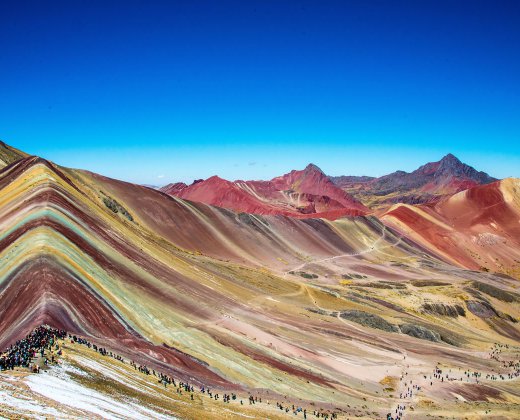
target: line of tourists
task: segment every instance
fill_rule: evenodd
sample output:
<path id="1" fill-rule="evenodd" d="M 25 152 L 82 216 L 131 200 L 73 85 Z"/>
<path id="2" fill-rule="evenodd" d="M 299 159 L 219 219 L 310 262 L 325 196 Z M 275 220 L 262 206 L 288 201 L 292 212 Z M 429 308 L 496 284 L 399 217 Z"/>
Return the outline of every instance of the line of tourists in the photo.
<path id="1" fill-rule="evenodd" d="M 37 328 L 23 339 L 8 347 L 4 353 L 0 355 L 0 371 L 12 369 L 19 367 L 29 368 L 32 372 L 39 373 L 39 365 L 31 361 L 36 358 L 41 358 L 45 365 L 56 362 L 55 353 L 61 357 L 62 351 L 57 340 L 70 340 L 71 344 L 78 344 L 83 345 L 97 352 L 102 356 L 111 357 L 123 363 L 127 362 L 123 357 L 104 348 L 92 343 L 85 339 L 45 325 Z M 221 399 L 225 404 L 235 400 L 244 406 L 244 401 L 234 393 L 225 393 L 221 394 L 213 392 L 208 386 L 201 386 L 196 388 L 191 384 L 180 380 L 176 381 L 173 377 L 149 368 L 145 365 L 138 364 L 130 359 L 129 364 L 137 371 L 143 374 L 157 377 L 158 382 L 166 387 L 171 385 L 176 388 L 176 393 L 180 395 L 184 393 L 189 394 L 193 402 L 196 391 L 216 401 Z M 311 416 L 307 409 L 293 405 L 287 405 L 277 402 L 276 407 L 284 413 L 291 413 L 295 415 L 302 414 L 304 420 Z M 337 419 L 337 413 L 328 411 L 313 410 L 312 417 L 330 420 Z M 248 396 L 249 405 L 254 405 L 262 402 L 262 397 L 250 395 Z"/>

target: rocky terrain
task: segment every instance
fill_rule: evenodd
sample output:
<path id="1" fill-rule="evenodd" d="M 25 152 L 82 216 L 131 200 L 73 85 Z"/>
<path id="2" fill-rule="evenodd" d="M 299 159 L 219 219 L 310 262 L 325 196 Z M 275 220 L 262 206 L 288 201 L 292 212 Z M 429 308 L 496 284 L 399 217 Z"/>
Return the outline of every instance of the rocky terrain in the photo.
<path id="1" fill-rule="evenodd" d="M 329 177 L 334 183 L 369 207 L 375 209 L 397 203 L 419 204 L 437 201 L 442 198 L 473 187 L 494 182 L 496 179 L 465 164 L 452 154 L 447 154 L 440 161 L 428 163 L 409 173 L 402 171 L 398 171 L 378 178 L 349 176 Z"/>
<path id="2" fill-rule="evenodd" d="M 304 418 L 320 414 L 321 418 L 386 418 L 388 413 L 407 418 L 518 418 L 520 411 L 520 243 L 520 179 L 508 179 L 474 187 L 429 204 L 396 204 L 377 215 L 365 215 L 364 206 L 356 217 L 319 218 L 326 208 L 314 207 L 319 212 L 306 214 L 292 209 L 296 217 L 280 214 L 249 214 L 175 197 L 149 188 L 111 179 L 91 172 L 69 169 L 38 157 L 19 154 L 0 171 L 0 350 L 12 345 L 42 324 L 61 329 L 117 354 L 120 359 L 104 355 L 69 339 L 58 342 L 62 354 L 43 364 L 40 374 L 21 366 L 0 372 L 0 415 L 7 418 L 65 417 L 112 418 Z M 268 187 L 278 192 L 290 185 L 296 195 L 317 197 L 324 187 L 344 209 L 353 200 L 311 168 L 271 180 Z M 159 383 L 158 373 L 221 395 L 234 393 L 241 398 L 226 403 L 200 391 L 178 394 L 178 386 Z M 156 372 L 145 375 L 130 365 L 131 360 Z M 2 157 L 15 150 L 3 145 Z M 312 182 L 323 183 L 313 190 Z M 281 208 L 289 202 L 276 201 Z"/>
<path id="3" fill-rule="evenodd" d="M 316 165 L 310 164 L 302 171 L 294 170 L 289 173 L 268 181 L 228 181 L 217 176 L 196 180 L 190 185 L 181 182 L 171 183 L 159 189 L 170 195 L 189 200 L 226 208 L 239 212 L 258 214 L 277 214 L 295 217 L 318 217 L 333 220 L 339 217 L 365 215 L 381 209 L 386 209 L 395 203 L 414 204 L 422 204 L 436 202 L 455 193 L 480 185 L 493 183 L 496 179 L 465 164 L 452 154 L 448 154 L 439 161 L 428 163 L 409 173 L 403 171 L 399 171 L 377 178 L 366 176 L 327 176 Z"/>
<path id="4" fill-rule="evenodd" d="M 294 170 L 289 173 L 268 181 L 227 181 L 216 176 L 203 180 L 197 180 L 192 184 L 188 186 L 182 183 L 169 184 L 159 190 L 170 195 L 185 199 L 230 209 L 239 212 L 268 215 L 282 215 L 307 218 L 311 217 L 333 219 L 344 216 L 355 216 L 367 214 L 368 209 L 358 201 L 333 183 L 317 166 L 310 164 L 303 171 Z"/>

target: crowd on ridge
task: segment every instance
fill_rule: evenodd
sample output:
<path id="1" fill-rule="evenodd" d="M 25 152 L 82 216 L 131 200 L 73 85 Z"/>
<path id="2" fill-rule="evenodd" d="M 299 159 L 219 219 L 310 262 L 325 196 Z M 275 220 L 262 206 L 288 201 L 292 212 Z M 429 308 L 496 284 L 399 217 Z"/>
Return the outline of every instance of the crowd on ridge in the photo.
<path id="1" fill-rule="evenodd" d="M 16 367 L 26 368 L 35 373 L 39 373 L 40 369 L 38 363 L 32 361 L 36 358 L 41 358 L 46 366 L 57 362 L 54 352 L 59 356 L 63 353 L 57 340 L 70 340 L 71 344 L 77 344 L 84 345 L 103 356 L 111 357 L 123 363 L 127 363 L 123 357 L 94 344 L 83 338 L 70 334 L 63 330 L 55 329 L 45 325 L 38 327 L 25 337 L 9 347 L 0 356 L 0 371 L 7 370 L 12 370 Z M 234 393 L 220 395 L 219 393 L 212 392 L 210 388 L 206 386 L 195 387 L 191 384 L 180 380 L 176 381 L 173 377 L 151 369 L 144 365 L 140 365 L 130 360 L 129 364 L 142 374 L 156 376 L 159 383 L 163 384 L 165 388 L 170 385 L 175 386 L 177 394 L 189 393 L 192 402 L 196 392 L 207 396 L 215 401 L 220 400 L 225 403 L 233 401 L 239 401 L 240 405 L 244 405 L 244 400 L 240 398 Z M 301 412 L 304 419 L 310 418 L 311 412 L 305 408 L 277 402 L 275 407 L 284 413 L 291 413 L 296 416 Z M 337 413 L 328 411 L 312 410 L 312 417 L 327 420 L 337 419 Z M 262 402 L 262 398 L 257 396 L 249 395 L 248 400 L 250 406 Z"/>
<path id="2" fill-rule="evenodd" d="M 54 362 L 54 355 L 51 356 L 51 360 L 45 357 L 47 351 L 51 351 L 54 347 L 58 355 L 62 355 L 56 340 L 67 338 L 67 333 L 63 330 L 59 330 L 44 326 L 39 326 L 28 335 L 7 348 L 4 353 L 0 355 L 0 370 L 12 370 L 18 366 L 29 368 L 32 371 L 39 372 L 39 365 L 33 363 L 33 359 L 39 356 L 44 359 L 44 363 Z"/>
<path id="3" fill-rule="evenodd" d="M 24 338 L 9 346 L 0 356 L 0 371 L 12 370 L 16 367 L 28 368 L 32 372 L 39 373 L 40 365 L 33 360 L 40 359 L 45 366 L 56 362 L 55 355 L 61 356 L 62 351 L 57 340 L 64 340 L 68 338 L 71 342 L 87 346 L 103 356 L 111 357 L 121 362 L 126 363 L 124 358 L 83 338 L 72 335 L 63 330 L 55 329 L 48 326 L 39 326 Z M 206 386 L 195 387 L 191 384 L 181 381 L 177 381 L 172 377 L 129 360 L 129 364 L 142 374 L 154 376 L 166 387 L 171 385 L 175 387 L 178 394 L 186 393 L 190 395 L 190 400 L 194 400 L 195 391 L 217 401 L 221 399 L 225 404 L 235 400 L 244 406 L 244 401 L 234 393 L 219 395 Z M 511 350 L 509 345 L 495 343 L 489 353 L 489 358 L 499 362 L 502 368 L 511 370 L 507 373 L 487 373 L 484 379 L 494 381 L 514 379 L 520 377 L 520 360 L 508 360 L 502 357 L 502 352 Z M 481 372 L 466 370 L 455 375 L 450 368 L 448 373 L 436 365 L 431 376 L 422 375 L 431 387 L 434 382 L 455 381 L 464 381 L 477 384 L 481 383 L 483 374 Z M 405 391 L 400 393 L 399 398 L 402 402 L 398 403 L 394 413 L 387 413 L 387 420 L 402 420 L 406 409 L 406 401 L 412 398 L 422 388 L 418 384 L 406 379 L 408 372 L 404 372 L 399 381 L 404 382 Z M 297 415 L 301 412 L 304 420 L 311 416 L 328 420 L 337 419 L 337 413 L 317 410 L 309 411 L 305 408 L 277 402 L 276 406 L 281 412 Z M 257 396 L 249 395 L 248 400 L 249 406 L 262 402 L 262 398 Z"/>

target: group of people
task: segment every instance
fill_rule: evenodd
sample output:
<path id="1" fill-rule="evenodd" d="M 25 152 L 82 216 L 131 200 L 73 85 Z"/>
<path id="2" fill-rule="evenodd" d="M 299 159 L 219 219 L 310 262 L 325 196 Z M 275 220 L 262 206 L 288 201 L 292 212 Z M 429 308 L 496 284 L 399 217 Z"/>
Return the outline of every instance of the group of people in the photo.
<path id="1" fill-rule="evenodd" d="M 406 382 L 404 384 L 406 388 L 405 392 L 401 392 L 400 395 L 400 399 L 412 398 L 415 391 L 418 391 L 422 388 L 418 385 L 414 384 L 412 380 L 410 380 L 410 383 Z"/>
<path id="2" fill-rule="evenodd" d="M 513 379 L 520 377 L 520 360 L 505 359 L 502 355 L 502 352 L 512 350 L 509 345 L 503 344 L 495 343 L 489 353 L 489 358 L 495 360 L 500 363 L 502 368 L 511 370 L 506 373 L 487 373 L 485 376 L 486 380 L 493 380 L 493 381 Z M 424 374 L 423 378 L 428 381 L 430 386 L 433 386 L 434 381 L 442 382 L 449 381 L 465 381 L 469 383 L 480 384 L 484 373 L 478 371 L 466 370 L 457 374 L 453 373 L 451 369 L 445 371 L 437 364 L 429 377 Z M 417 391 L 421 390 L 421 386 L 414 384 L 412 380 L 406 382 L 407 371 L 401 376 L 400 380 L 404 381 L 405 391 L 400 393 L 399 400 L 408 400 L 412 398 Z M 406 403 L 399 402 L 394 413 L 387 413 L 387 420 L 401 420 L 406 409 Z"/>
<path id="3" fill-rule="evenodd" d="M 486 380 L 497 381 L 511 380 L 520 377 L 520 359 L 505 358 L 502 353 L 506 352 L 513 353 L 513 351 L 520 352 L 518 348 L 513 349 L 509 345 L 505 344 L 494 343 L 494 344 L 488 354 L 489 359 L 499 362 L 501 368 L 508 371 L 500 373 L 496 372 L 483 374 L 482 372 L 466 370 L 460 375 L 451 374 L 451 368 L 449 372 L 443 374 L 441 370 L 437 366 L 433 376 L 443 382 L 445 379 L 449 381 L 462 381 L 464 380 L 469 383 L 473 383 L 477 384 L 481 383 L 483 376 Z"/>
<path id="4" fill-rule="evenodd" d="M 52 354 L 50 360 L 45 356 L 53 350 L 56 350 L 57 354 L 61 355 L 61 350 L 57 344 L 57 340 L 66 338 L 67 334 L 64 330 L 55 329 L 45 326 L 40 326 L 34 330 L 28 335 L 14 344 L 8 347 L 0 357 L 0 371 L 5 370 L 12 370 L 16 367 L 23 367 L 28 368 L 34 372 L 39 372 L 39 364 L 33 362 L 33 359 L 40 357 L 46 365 L 50 362 L 54 362 L 54 354 Z"/>
<path id="5" fill-rule="evenodd" d="M 173 377 L 149 368 L 145 365 L 139 365 L 133 361 L 129 361 L 130 365 L 136 370 L 144 374 L 156 376 L 159 383 L 163 384 L 165 388 L 170 385 L 176 387 L 177 394 L 189 393 L 191 400 L 194 400 L 195 387 L 191 384 L 181 381 L 176 382 Z M 112 357 L 124 363 L 126 362 L 124 358 L 103 348 L 98 347 L 84 339 L 74 336 L 69 336 L 73 342 L 86 345 L 90 348 L 91 347 L 102 355 Z M 295 416 L 302 412 L 304 420 L 308 418 L 307 410 L 300 407 L 296 407 L 292 404 L 292 410 L 289 406 L 285 406 L 281 403 L 277 403 L 277 407 L 287 413 L 292 412 Z M 316 418 L 321 418 L 325 420 L 331 419 L 332 420 L 337 419 L 337 413 L 324 412 L 313 409 L 313 416 Z M 202 394 L 208 396 L 216 401 L 221 399 L 221 394 L 212 392 L 209 387 L 203 385 L 197 390 Z M 242 406 L 244 404 L 243 400 L 238 398 L 235 393 L 228 394 L 224 393 L 221 400 L 225 403 L 238 400 Z M 257 403 L 262 403 L 262 398 L 257 396 L 249 395 L 248 399 L 249 405 L 253 405 Z"/>
<path id="6" fill-rule="evenodd" d="M 307 419 L 307 409 L 300 407 L 296 407 L 293 403 L 291 408 L 289 405 L 285 406 L 278 402 L 276 404 L 278 409 L 287 413 L 291 412 L 295 415 L 298 415 L 298 413 L 302 413 L 304 419 Z M 337 419 L 337 414 L 334 412 L 330 413 L 317 411 L 318 410 L 313 410 L 313 416 L 317 418 L 322 418 L 326 420 L 330 419 L 332 420 Z"/>
<path id="7" fill-rule="evenodd" d="M 408 380 L 404 381 L 404 380 L 407 375 L 407 371 L 400 379 L 404 382 L 405 392 L 400 392 L 399 399 L 401 400 L 405 400 L 413 398 L 414 394 L 415 393 L 421 390 L 421 386 L 413 383 L 413 380 Z M 401 420 L 403 416 L 407 406 L 403 403 L 399 403 L 395 410 L 395 417 L 390 413 L 387 414 L 387 420 Z"/>
<path id="8" fill-rule="evenodd" d="M 486 378 L 494 381 L 501 380 L 512 379 L 520 377 L 520 359 L 507 359 L 502 356 L 502 352 L 509 352 L 512 350 L 509 345 L 503 344 L 495 343 L 491 350 L 489 354 L 490 358 L 495 360 L 500 363 L 503 369 L 507 369 L 510 371 L 506 373 L 497 373 L 487 374 Z M 518 354 L 518 348 L 517 351 Z"/>
<path id="9" fill-rule="evenodd" d="M 24 367 L 35 373 L 40 373 L 40 361 L 47 365 L 55 362 L 55 355 L 61 356 L 62 351 L 57 340 L 70 339 L 71 343 L 81 344 L 93 349 L 101 355 L 111 357 L 121 362 L 126 363 L 124 358 L 83 338 L 69 334 L 63 330 L 55 329 L 48 326 L 39 326 L 25 337 L 7 348 L 0 356 L 0 371 L 7 370 L 12 370 L 16 367 Z M 510 370 L 506 373 L 489 373 L 485 375 L 486 380 L 505 380 L 520 377 L 520 360 L 511 360 L 503 357 L 503 353 L 510 350 L 510 346 L 496 343 L 489 352 L 489 358 L 495 360 L 500 363 L 502 368 Z M 172 384 L 176 389 L 178 394 L 186 393 L 190 394 L 190 399 L 194 400 L 195 387 L 191 384 L 181 381 L 176 382 L 173 377 L 149 368 L 145 365 L 140 365 L 130 360 L 130 365 L 138 372 L 148 375 L 153 375 L 166 387 Z M 441 382 L 463 380 L 465 377 L 467 382 L 480 383 L 482 376 L 481 372 L 467 370 L 457 375 L 443 371 L 438 364 L 429 378 L 424 374 L 424 379 L 429 381 L 430 386 L 433 386 L 434 380 Z M 405 371 L 400 379 L 406 389 L 398 396 L 403 402 L 398 403 L 394 413 L 387 413 L 387 420 L 401 420 L 406 410 L 406 400 L 413 398 L 414 394 L 421 390 L 421 386 L 411 380 L 406 380 L 407 372 Z M 307 409 L 293 405 L 277 402 L 276 406 L 280 411 L 297 415 L 301 412 L 305 420 L 310 414 Z M 337 413 L 312 410 L 312 417 L 332 420 L 337 418 Z M 221 396 L 217 393 L 213 393 L 208 386 L 200 386 L 197 391 L 215 400 L 220 400 Z M 224 393 L 221 400 L 225 403 L 238 400 L 242 406 L 244 401 L 232 393 Z M 248 395 L 249 405 L 263 402 L 262 397 Z"/>
<path id="10" fill-rule="evenodd" d="M 39 373 L 39 365 L 31 361 L 40 355 L 44 360 L 45 365 L 56 362 L 54 353 L 61 356 L 62 352 L 57 340 L 70 340 L 71 344 L 78 344 L 87 346 L 103 356 L 111 357 L 123 363 L 127 363 L 124 358 L 83 338 L 70 334 L 65 331 L 52 328 L 48 326 L 40 326 L 23 339 L 10 346 L 0 357 L 0 370 L 14 369 L 14 367 L 24 367 L 35 373 Z M 156 376 L 159 383 L 163 384 L 165 388 L 171 384 L 175 387 L 178 394 L 188 393 L 193 401 L 196 389 L 193 385 L 179 380 L 177 383 L 173 377 L 149 368 L 145 365 L 138 364 L 131 360 L 129 364 L 142 374 Z M 277 408 L 287 413 L 292 412 L 295 416 L 302 412 L 304 420 L 309 417 L 306 409 L 277 403 Z M 196 390 L 214 400 L 220 400 L 222 395 L 212 392 L 208 386 L 201 386 Z M 337 413 L 314 410 L 312 415 L 316 418 L 329 419 L 337 419 Z M 233 393 L 224 393 L 221 400 L 225 403 L 238 400 L 242 406 L 244 401 Z M 257 396 L 249 395 L 249 405 L 262 403 L 262 398 Z"/>

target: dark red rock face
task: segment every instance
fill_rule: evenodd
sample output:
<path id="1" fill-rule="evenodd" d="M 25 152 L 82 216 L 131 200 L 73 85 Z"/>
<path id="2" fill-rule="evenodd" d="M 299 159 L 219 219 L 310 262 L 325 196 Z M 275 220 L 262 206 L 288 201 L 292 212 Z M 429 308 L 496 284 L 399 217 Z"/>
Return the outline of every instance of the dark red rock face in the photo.
<path id="1" fill-rule="evenodd" d="M 300 171 L 293 171 L 283 176 L 275 178 L 270 181 L 237 181 L 231 182 L 214 176 L 205 180 L 200 180 L 187 187 L 180 183 L 167 185 L 160 190 L 168 194 L 192 201 L 204 203 L 237 211 L 255 214 L 272 215 L 284 215 L 302 218 L 315 218 L 319 217 L 333 220 L 345 216 L 357 216 L 366 214 L 369 210 L 355 199 L 335 185 L 319 168 L 312 164 Z"/>

